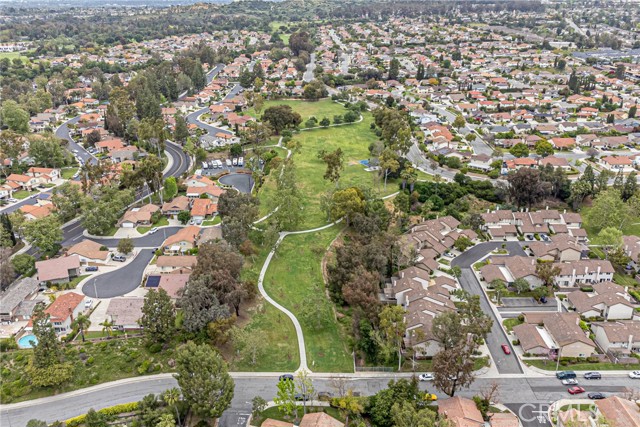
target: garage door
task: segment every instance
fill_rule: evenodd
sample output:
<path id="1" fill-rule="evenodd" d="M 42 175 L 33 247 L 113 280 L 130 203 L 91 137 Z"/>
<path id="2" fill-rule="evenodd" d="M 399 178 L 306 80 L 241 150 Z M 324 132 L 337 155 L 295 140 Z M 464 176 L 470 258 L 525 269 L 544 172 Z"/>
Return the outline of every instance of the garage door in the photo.
<path id="1" fill-rule="evenodd" d="M 122 223 L 122 228 L 134 228 L 134 224 L 130 222 L 124 222 L 126 223 Z"/>

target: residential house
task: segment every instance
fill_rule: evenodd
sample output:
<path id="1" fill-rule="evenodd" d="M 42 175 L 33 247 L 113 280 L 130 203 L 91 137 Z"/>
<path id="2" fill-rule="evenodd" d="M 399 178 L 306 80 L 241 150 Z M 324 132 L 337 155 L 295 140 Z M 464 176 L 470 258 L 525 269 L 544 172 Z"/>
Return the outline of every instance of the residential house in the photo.
<path id="1" fill-rule="evenodd" d="M 24 216 L 25 220 L 29 221 L 46 217 L 50 215 L 54 211 L 55 207 L 52 203 L 41 203 L 43 204 L 26 205 L 20 206 L 19 210 Z"/>
<path id="2" fill-rule="evenodd" d="M 26 175 L 32 177 L 41 178 L 41 182 L 46 183 L 59 179 L 61 175 L 60 169 L 53 168 L 31 167 L 27 170 Z"/>
<path id="3" fill-rule="evenodd" d="M 541 286 L 543 282 L 536 276 L 536 267 L 537 263 L 534 258 L 525 256 L 493 256 L 489 258 L 489 264 L 483 266 L 480 270 L 480 277 L 488 283 L 490 283 L 494 280 L 500 280 L 507 284 L 511 284 L 518 279 L 525 279 L 529 284 L 531 289 Z"/>
<path id="4" fill-rule="evenodd" d="M 638 406 L 635 402 L 614 395 L 600 400 L 595 401 L 597 409 L 594 418 L 596 420 L 602 417 L 606 420 L 608 425 L 618 427 L 640 427 L 640 414 Z"/>
<path id="5" fill-rule="evenodd" d="M 640 252 L 640 237 L 636 236 L 623 236 L 623 249 L 627 256 L 631 259 L 631 263 L 636 270 L 640 267 L 640 258 L 639 260 Z"/>
<path id="6" fill-rule="evenodd" d="M 513 332 L 519 341 L 525 353 L 533 354 L 544 356 L 555 353 L 561 357 L 578 357 L 583 358 L 591 356 L 596 351 L 596 346 L 580 326 L 580 316 L 576 313 L 540 312 L 524 313 L 525 323 L 514 327 Z"/>
<path id="7" fill-rule="evenodd" d="M 168 256 L 162 255 L 157 257 L 156 264 L 157 269 L 162 273 L 167 273 L 177 271 L 190 271 L 197 263 L 197 257 L 189 255 L 177 256 Z"/>
<path id="8" fill-rule="evenodd" d="M 569 262 L 565 263 L 553 263 L 560 269 L 560 273 L 555 278 L 555 284 L 559 287 L 569 287 L 578 286 L 582 284 L 593 284 L 613 280 L 613 275 L 615 271 L 610 261 L 604 260 L 589 259 Z"/>
<path id="9" fill-rule="evenodd" d="M 161 274 L 159 281 L 158 288 L 164 289 L 172 300 L 177 300 L 182 290 L 186 285 L 190 277 L 190 273 L 174 273 L 172 274 Z M 179 258 L 177 257 L 170 257 L 173 258 Z"/>
<path id="10" fill-rule="evenodd" d="M 63 334 L 72 331 L 72 326 L 71 325 L 78 315 L 84 312 L 85 308 L 85 296 L 74 292 L 70 292 L 59 296 L 54 301 L 54 302 L 45 309 L 45 313 L 49 315 L 49 321 L 53 326 L 56 333 Z"/>
<path id="11" fill-rule="evenodd" d="M 125 331 L 128 330 L 136 330 L 141 329 L 139 321 L 142 316 L 142 309 L 144 302 L 144 298 L 140 297 L 121 297 L 117 298 L 113 298 L 108 302 L 108 306 L 105 314 L 109 320 L 113 323 L 114 329 Z"/>
<path id="12" fill-rule="evenodd" d="M 40 283 L 45 282 L 56 284 L 69 282 L 73 278 L 79 276 L 80 264 L 80 258 L 77 254 L 68 256 L 41 261 L 36 262 L 35 266 L 37 271 L 37 278 Z"/>
<path id="13" fill-rule="evenodd" d="M 161 209 L 157 206 L 152 204 L 147 204 L 141 207 L 128 209 L 118 223 L 118 226 L 124 228 L 134 228 L 140 226 L 147 226 L 151 224 L 153 214 Z"/>
<path id="14" fill-rule="evenodd" d="M 217 213 L 217 204 L 213 202 L 210 198 L 204 199 L 197 198 L 199 199 L 194 199 L 191 208 L 191 218 L 196 224 L 200 224 L 207 218 Z"/>
<path id="15" fill-rule="evenodd" d="M 96 242 L 89 240 L 84 240 L 72 246 L 67 251 L 67 255 L 78 255 L 81 264 L 105 263 L 109 261 L 110 255 L 109 250 L 102 250 L 103 246 Z"/>
<path id="16" fill-rule="evenodd" d="M 35 279 L 30 277 L 26 277 L 12 283 L 0 296 L 0 321 L 8 321 L 12 322 L 18 320 L 29 320 L 33 307 L 27 312 L 23 310 L 26 303 L 37 294 L 40 287 L 39 282 Z"/>
<path id="17" fill-rule="evenodd" d="M 316 412 L 314 413 L 308 413 L 303 416 L 298 427 L 344 427 L 344 424 L 324 412 Z M 278 420 L 268 418 L 262 422 L 262 427 L 294 427 L 294 424 Z"/>
<path id="18" fill-rule="evenodd" d="M 15 191 L 22 190 L 26 190 L 30 191 L 39 186 L 42 182 L 41 178 L 39 177 L 30 176 L 12 173 L 5 180 L 8 185 Z"/>
<path id="19" fill-rule="evenodd" d="M 626 156 L 604 156 L 599 159 L 599 163 L 605 168 L 611 171 L 617 172 L 621 171 L 625 173 L 634 171 L 633 161 L 630 157 Z"/>
<path id="20" fill-rule="evenodd" d="M 549 237 L 549 241 L 532 241 L 529 245 L 529 249 L 534 256 L 539 260 L 546 261 L 558 261 L 563 262 L 576 261 L 581 259 L 588 254 L 588 249 L 585 245 L 581 243 L 575 238 L 567 234 L 557 234 Z"/>
<path id="21" fill-rule="evenodd" d="M 578 313 L 585 318 L 593 318 L 600 317 L 606 320 L 621 320 L 633 318 L 635 306 L 631 302 L 631 297 L 622 286 L 616 284 L 611 282 L 602 282 L 593 285 L 593 292 L 585 292 L 581 290 L 577 290 L 568 294 L 563 304 L 568 310 L 572 310 Z"/>
<path id="22" fill-rule="evenodd" d="M 450 398 L 438 401 L 438 414 L 451 422 L 456 427 L 485 427 L 485 422 L 474 401 L 470 399 L 456 396 Z"/>
<path id="23" fill-rule="evenodd" d="M 180 229 L 176 234 L 175 234 L 167 238 L 164 242 L 162 246 L 165 252 L 176 254 L 182 254 L 196 247 L 197 242 L 200 231 L 200 227 L 192 225 Z"/>
<path id="24" fill-rule="evenodd" d="M 602 350 L 608 354 L 623 355 L 630 355 L 633 353 L 640 353 L 640 321 L 628 321 L 605 322 L 595 322 L 591 324 L 591 330 L 595 336 L 594 340 Z"/>
<path id="25" fill-rule="evenodd" d="M 191 199 L 185 196 L 179 196 L 170 201 L 164 203 L 161 209 L 162 214 L 169 217 L 173 219 L 177 219 L 178 214 L 183 211 L 190 211 Z"/>

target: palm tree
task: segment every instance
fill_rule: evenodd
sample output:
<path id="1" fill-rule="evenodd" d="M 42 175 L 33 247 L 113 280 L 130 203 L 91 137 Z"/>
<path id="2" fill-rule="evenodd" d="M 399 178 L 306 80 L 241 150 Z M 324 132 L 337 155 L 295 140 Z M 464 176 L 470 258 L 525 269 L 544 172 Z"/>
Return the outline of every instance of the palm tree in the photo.
<path id="1" fill-rule="evenodd" d="M 114 322 L 107 320 L 106 320 L 101 323 L 98 325 L 103 326 L 103 327 L 102 331 L 107 333 L 108 336 L 111 336 L 113 330 Z"/>
<path id="2" fill-rule="evenodd" d="M 171 414 L 169 413 L 165 413 L 160 416 L 160 417 L 156 426 L 159 427 L 175 427 L 176 425 L 175 420 Z"/>
<path id="3" fill-rule="evenodd" d="M 181 397 L 180 390 L 174 387 L 174 388 L 169 389 L 164 392 L 162 398 L 166 404 L 174 407 L 176 412 L 176 416 L 178 421 L 178 425 L 181 425 L 181 421 L 177 404 L 180 400 Z"/>
<path id="4" fill-rule="evenodd" d="M 72 324 L 72 328 L 77 328 L 79 331 L 81 335 L 83 343 L 85 340 L 85 331 L 87 330 L 91 323 L 89 316 L 86 315 L 81 313 L 76 318 L 73 322 Z"/>

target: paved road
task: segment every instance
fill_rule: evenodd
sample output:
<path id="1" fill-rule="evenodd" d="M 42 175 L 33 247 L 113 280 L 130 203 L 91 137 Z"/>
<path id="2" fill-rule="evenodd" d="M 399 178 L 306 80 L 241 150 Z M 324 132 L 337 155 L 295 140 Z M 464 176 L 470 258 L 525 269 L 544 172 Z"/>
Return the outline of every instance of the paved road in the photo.
<path id="1" fill-rule="evenodd" d="M 130 261 L 127 265 L 112 272 L 99 275 L 94 278 L 87 281 L 82 288 L 82 293 L 92 298 L 111 298 L 124 295 L 136 289 L 141 284 L 144 270 L 154 256 L 154 251 L 150 249 L 145 249 L 140 251 L 133 261 Z"/>
<path id="2" fill-rule="evenodd" d="M 206 80 L 207 84 L 211 83 L 212 80 L 224 69 L 225 65 L 223 64 L 217 64 L 216 67 L 209 71 L 206 75 Z"/>
<path id="3" fill-rule="evenodd" d="M 149 393 L 159 393 L 176 385 L 176 381 L 169 375 L 148 377 L 138 377 L 110 384 L 100 385 L 52 397 L 0 407 L 0 426 L 24 426 L 29 419 L 36 418 L 51 422 L 65 419 L 85 413 L 91 408 L 97 409 L 122 403 L 137 401 Z M 516 378 L 479 379 L 466 390 L 462 390 L 459 395 L 469 397 L 479 393 L 495 382 L 499 385 L 498 402 L 506 404 L 517 412 L 526 404 L 530 406 L 523 407 L 523 415 L 530 415 L 532 410 L 538 410 L 540 405 L 544 405 L 561 398 L 569 398 L 566 387 L 553 377 L 529 379 L 520 377 Z M 260 396 L 267 400 L 275 398 L 278 373 L 271 374 L 232 374 L 235 381 L 235 392 L 230 409 L 225 412 L 220 423 L 222 427 L 240 427 L 239 421 L 251 412 L 251 399 L 256 396 Z M 380 376 L 358 377 L 352 376 L 346 379 L 346 388 L 359 392 L 364 395 L 371 395 L 386 387 L 389 380 L 398 378 L 401 376 L 392 374 Z M 621 393 L 629 388 L 638 386 L 638 380 L 631 380 L 625 377 L 608 377 L 605 372 L 603 380 L 585 385 L 588 391 L 600 391 L 606 393 Z M 316 391 L 328 391 L 336 394 L 330 375 L 312 376 Z M 432 388 L 430 383 L 421 382 L 420 388 L 435 393 L 441 398 L 447 397 Z M 539 426 L 534 416 L 534 421 L 523 423 L 527 427 Z"/>
<path id="4" fill-rule="evenodd" d="M 250 193 L 253 187 L 254 183 L 251 175 L 242 173 L 235 174 L 229 174 L 224 176 L 219 179 L 219 182 L 226 185 L 231 185 L 239 191 L 245 193 Z"/>
<path id="5" fill-rule="evenodd" d="M 467 290 L 470 294 L 480 296 L 480 302 L 482 310 L 492 318 L 493 322 L 492 328 L 486 338 L 486 342 L 492 358 L 500 374 L 517 374 L 524 373 L 510 342 L 484 293 L 479 282 L 473 272 L 471 266 L 475 262 L 496 248 L 501 247 L 502 242 L 488 242 L 479 244 L 464 253 L 452 261 L 452 265 L 460 266 L 462 270 L 462 274 L 459 281 L 463 289 Z M 507 242 L 506 247 L 511 255 L 526 255 L 518 242 Z M 505 355 L 501 348 L 502 344 L 507 344 L 512 350 L 510 355 Z"/>
<path id="6" fill-rule="evenodd" d="M 166 178 L 170 176 L 179 177 L 183 174 L 189 170 L 191 160 L 188 154 L 183 151 L 180 145 L 167 141 L 165 144 L 165 150 L 168 155 L 172 157 L 173 162 L 170 168 L 162 175 Z"/>
<path id="7" fill-rule="evenodd" d="M 310 61 L 307 65 L 306 71 L 304 72 L 303 77 L 303 81 L 307 82 L 311 82 L 314 78 L 315 62 L 315 57 L 316 57 L 315 53 L 311 53 L 310 56 Z"/>
<path id="8" fill-rule="evenodd" d="M 68 142 L 68 149 L 78 158 L 84 163 L 88 162 L 92 164 L 97 164 L 97 158 L 87 151 L 85 150 L 83 146 L 75 142 L 71 137 L 69 131 L 68 125 L 77 123 L 80 118 L 79 116 L 69 120 L 56 129 L 55 134 L 56 137 L 67 140 Z"/>
<path id="9" fill-rule="evenodd" d="M 213 136 L 217 133 L 221 132 L 227 134 L 233 134 L 233 132 L 228 130 L 222 129 L 202 122 L 197 118 L 201 115 L 209 112 L 209 107 L 205 107 L 201 109 L 191 113 L 186 116 L 187 123 L 194 124 L 198 126 L 198 127 L 207 131 L 209 135 Z M 234 97 L 238 94 L 242 92 L 242 87 L 237 83 L 225 97 L 224 99 L 230 99 Z"/>

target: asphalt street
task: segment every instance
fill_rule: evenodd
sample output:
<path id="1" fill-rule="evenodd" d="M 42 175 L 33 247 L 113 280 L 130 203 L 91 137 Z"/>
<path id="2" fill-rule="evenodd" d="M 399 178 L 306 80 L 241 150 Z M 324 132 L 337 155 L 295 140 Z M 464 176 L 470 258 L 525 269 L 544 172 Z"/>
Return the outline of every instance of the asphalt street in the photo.
<path id="1" fill-rule="evenodd" d="M 306 65 L 306 70 L 303 75 L 303 81 L 306 82 L 310 82 L 314 79 L 315 61 L 315 57 L 316 57 L 315 53 L 311 53 L 310 58 L 310 62 Z"/>
<path id="2" fill-rule="evenodd" d="M 236 174 L 232 174 L 226 175 L 220 178 L 219 182 L 225 185 L 231 185 L 239 191 L 245 193 L 250 193 L 252 188 L 253 188 L 254 182 L 250 174 L 238 173 Z"/>
<path id="3" fill-rule="evenodd" d="M 205 107 L 201 109 L 191 113 L 186 116 L 187 123 L 197 125 L 198 127 L 207 131 L 209 135 L 213 136 L 217 133 L 221 132 L 227 134 L 234 134 L 231 131 L 223 129 L 202 122 L 197 118 L 201 115 L 209 112 L 209 107 Z M 224 99 L 230 99 L 234 97 L 238 94 L 242 92 L 242 87 L 237 83 L 225 97 Z"/>
<path id="4" fill-rule="evenodd" d="M 125 266 L 114 271 L 96 276 L 85 283 L 82 288 L 82 293 L 92 298 L 111 298 L 121 296 L 134 290 L 141 285 L 144 270 L 154 256 L 154 251 L 150 249 L 144 249 L 139 252 L 136 257 Z"/>
<path id="5" fill-rule="evenodd" d="M 65 419 L 85 413 L 91 408 L 96 409 L 139 400 L 149 393 L 159 393 L 176 385 L 176 381 L 169 375 L 148 377 L 138 377 L 113 383 L 96 386 L 47 398 L 7 405 L 0 406 L 0 426 L 24 426 L 29 419 L 36 418 L 51 422 Z M 518 414 L 520 412 L 525 419 L 523 423 L 525 427 L 539 426 L 535 411 L 543 410 L 546 405 L 561 398 L 570 398 L 565 386 L 553 377 L 533 378 L 502 378 L 493 379 L 487 378 L 479 378 L 467 389 L 460 391 L 457 395 L 471 397 L 485 390 L 495 382 L 499 387 L 496 401 L 507 405 Z M 251 400 L 256 396 L 260 396 L 269 401 L 275 397 L 278 373 L 269 374 L 231 373 L 235 381 L 235 391 L 231 406 L 223 415 L 219 424 L 223 427 L 240 427 L 241 423 L 251 413 Z M 344 380 L 344 388 L 366 395 L 371 395 L 386 387 L 389 380 L 402 377 L 392 374 L 382 376 L 358 377 L 351 375 Z M 591 383 L 581 383 L 588 391 L 599 391 L 608 394 L 615 393 L 619 394 L 639 385 L 640 381 L 621 376 L 608 376 L 605 372 L 602 380 Z M 320 376 L 313 375 L 313 382 L 316 392 L 327 391 L 336 394 L 336 377 L 324 374 Z M 441 399 L 447 397 L 432 388 L 428 382 L 420 382 L 420 389 L 435 393 Z"/>
<path id="6" fill-rule="evenodd" d="M 480 303 L 482 310 L 492 318 L 493 322 L 492 327 L 485 340 L 497 369 L 500 374 L 519 374 L 524 373 L 509 339 L 504 331 L 491 307 L 491 306 L 484 293 L 478 280 L 472 270 L 471 265 L 496 248 L 501 247 L 502 242 L 488 242 L 479 244 L 464 253 L 452 261 L 452 265 L 457 265 L 461 267 L 462 273 L 459 279 L 461 287 L 473 295 L 478 295 L 480 298 Z M 518 242 L 506 242 L 506 247 L 511 255 L 526 255 Z M 504 353 L 501 346 L 507 344 L 511 350 L 511 354 L 508 355 Z"/>

